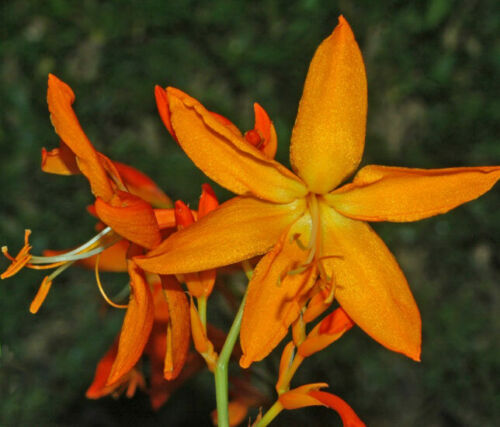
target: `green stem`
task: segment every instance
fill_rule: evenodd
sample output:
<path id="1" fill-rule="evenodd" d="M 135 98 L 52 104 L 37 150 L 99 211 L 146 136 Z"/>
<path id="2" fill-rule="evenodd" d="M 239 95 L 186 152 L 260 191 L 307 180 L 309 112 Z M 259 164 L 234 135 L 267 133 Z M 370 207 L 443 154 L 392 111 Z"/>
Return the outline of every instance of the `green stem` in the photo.
<path id="1" fill-rule="evenodd" d="M 256 427 L 266 427 L 283 409 L 283 407 L 279 401 L 276 401 L 269 409 L 255 426 Z"/>
<path id="2" fill-rule="evenodd" d="M 207 304 L 207 300 L 206 296 L 202 296 L 198 298 L 197 299 L 197 306 L 199 315 L 204 329 L 206 334 L 206 332 Z"/>
<path id="3" fill-rule="evenodd" d="M 239 307 L 239 308 L 220 354 L 217 362 L 214 374 L 215 378 L 216 398 L 217 407 L 218 427 L 229 427 L 228 398 L 228 365 L 236 340 L 238 339 L 246 296 L 246 292 Z"/>

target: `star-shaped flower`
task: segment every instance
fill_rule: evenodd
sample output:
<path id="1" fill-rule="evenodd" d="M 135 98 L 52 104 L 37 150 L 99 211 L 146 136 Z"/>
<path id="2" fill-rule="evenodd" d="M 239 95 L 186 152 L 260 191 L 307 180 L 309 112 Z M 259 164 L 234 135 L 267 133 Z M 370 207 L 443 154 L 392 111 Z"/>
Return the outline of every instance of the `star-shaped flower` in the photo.
<path id="1" fill-rule="evenodd" d="M 249 286 L 240 337 L 243 354 L 240 364 L 244 367 L 267 356 L 286 334 L 290 325 L 298 316 L 302 308 L 318 287 L 329 292 L 328 302 L 335 297 L 350 318 L 373 338 L 388 348 L 419 361 L 421 344 L 421 321 L 419 312 L 404 275 L 390 251 L 366 221 L 414 221 L 446 212 L 487 192 L 500 177 L 500 167 L 476 167 L 427 170 L 368 165 L 359 171 L 351 184 L 340 184 L 358 168 L 364 148 L 367 102 L 367 83 L 362 56 L 348 22 L 341 16 L 333 33 L 320 44 L 311 62 L 291 139 L 290 158 L 294 173 L 262 153 L 224 125 L 196 100 L 176 88 L 167 88 L 163 109 L 173 132 L 184 151 L 204 173 L 224 187 L 238 195 L 190 227 L 174 234 L 136 262 L 145 270 L 165 274 L 178 274 L 206 270 L 230 264 L 259 255 L 265 255 L 257 265 Z"/>

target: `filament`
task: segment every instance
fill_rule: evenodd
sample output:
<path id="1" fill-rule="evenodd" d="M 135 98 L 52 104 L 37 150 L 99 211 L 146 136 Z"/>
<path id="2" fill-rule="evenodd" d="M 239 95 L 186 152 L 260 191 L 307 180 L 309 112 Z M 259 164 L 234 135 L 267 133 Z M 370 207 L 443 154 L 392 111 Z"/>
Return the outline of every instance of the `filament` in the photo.
<path id="1" fill-rule="evenodd" d="M 95 263 L 95 275 L 98 288 L 105 301 L 114 308 L 125 309 L 129 306 L 127 305 L 123 305 L 114 303 L 107 295 L 102 285 L 100 278 L 98 266 L 99 266 L 99 261 L 100 255 L 97 255 Z"/>

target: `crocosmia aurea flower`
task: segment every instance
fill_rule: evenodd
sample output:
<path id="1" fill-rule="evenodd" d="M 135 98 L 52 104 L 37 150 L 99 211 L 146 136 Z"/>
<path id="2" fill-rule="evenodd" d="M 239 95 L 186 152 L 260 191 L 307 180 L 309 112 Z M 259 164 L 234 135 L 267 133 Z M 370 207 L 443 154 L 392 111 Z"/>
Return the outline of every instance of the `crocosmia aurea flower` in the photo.
<path id="1" fill-rule="evenodd" d="M 446 212 L 487 192 L 500 177 L 500 167 L 469 167 L 430 170 L 368 165 L 359 170 L 350 184 L 343 183 L 358 167 L 364 150 L 367 107 L 367 83 L 362 55 L 347 21 L 341 16 L 335 30 L 319 46 L 310 65 L 291 138 L 290 157 L 293 172 L 272 159 L 193 98 L 178 89 L 168 87 L 165 92 L 158 91 L 164 122 L 188 156 L 207 176 L 238 195 L 191 226 L 172 235 L 135 262 L 146 270 L 163 274 L 181 274 L 212 269 L 262 255 L 249 284 L 240 337 L 243 355 L 239 363 L 244 367 L 267 356 L 282 339 L 309 299 L 321 289 L 328 302 L 335 298 L 351 319 L 373 338 L 388 348 L 419 361 L 421 345 L 421 321 L 418 309 L 404 276 L 393 255 L 367 222 L 376 221 L 406 222 L 418 220 Z M 307 391 L 311 399 L 321 400 L 323 395 Z"/>
<path id="2" fill-rule="evenodd" d="M 1 276 L 2 280 L 11 276 L 24 267 L 36 269 L 55 269 L 51 274 L 45 277 L 30 307 L 31 313 L 36 313 L 47 296 L 54 278 L 76 261 L 95 267 L 97 283 L 103 295 L 110 304 L 127 309 L 113 362 L 107 381 L 103 386 L 110 387 L 122 382 L 141 356 L 154 322 L 154 300 L 144 272 L 131 258 L 151 249 L 161 242 L 163 230 L 175 227 L 175 217 L 170 200 L 149 177 L 134 168 L 118 162 L 114 162 L 96 150 L 82 129 L 72 107 L 75 95 L 69 86 L 53 75 L 49 75 L 47 100 L 52 123 L 60 139 L 60 146 L 50 151 L 42 149 L 42 171 L 63 175 L 82 174 L 89 180 L 91 191 L 97 200 L 88 209 L 100 221 L 98 225 L 100 232 L 83 245 L 67 251 L 47 251 L 44 257 L 30 254 L 29 229 L 25 234 L 25 244 L 17 256 L 12 257 L 4 246 L 1 251 L 13 262 Z M 106 271 L 127 271 L 130 279 L 130 297 L 127 305 L 120 306 L 111 302 L 104 293 L 99 277 L 99 265 Z M 186 299 L 184 317 L 188 320 L 189 313 Z M 184 295 L 179 284 L 177 291 Z M 184 328 L 188 333 L 189 342 L 189 328 Z"/>

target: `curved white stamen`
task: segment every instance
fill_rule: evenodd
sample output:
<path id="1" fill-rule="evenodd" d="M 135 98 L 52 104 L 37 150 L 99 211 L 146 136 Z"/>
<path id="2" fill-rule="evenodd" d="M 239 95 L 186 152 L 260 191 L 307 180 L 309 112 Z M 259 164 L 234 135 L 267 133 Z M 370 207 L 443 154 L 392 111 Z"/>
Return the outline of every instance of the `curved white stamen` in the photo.
<path id="1" fill-rule="evenodd" d="M 108 236 L 108 233 L 112 232 L 111 227 L 106 227 L 105 229 L 84 244 L 73 250 L 54 256 L 32 256 L 29 263 L 36 264 L 48 264 L 60 262 L 68 262 L 86 258 L 98 254 L 119 241 L 121 237 L 115 234 Z"/>

